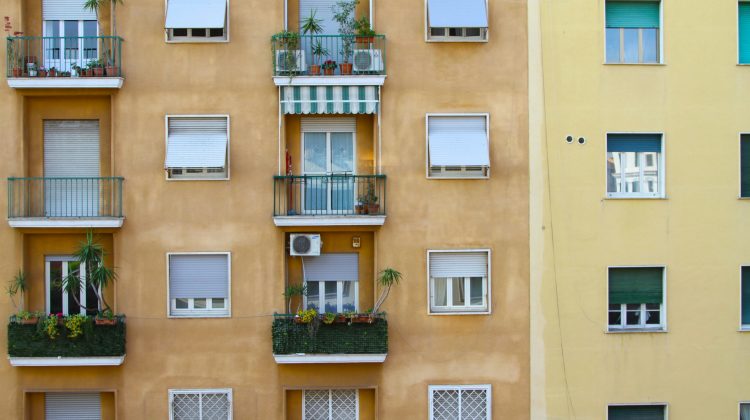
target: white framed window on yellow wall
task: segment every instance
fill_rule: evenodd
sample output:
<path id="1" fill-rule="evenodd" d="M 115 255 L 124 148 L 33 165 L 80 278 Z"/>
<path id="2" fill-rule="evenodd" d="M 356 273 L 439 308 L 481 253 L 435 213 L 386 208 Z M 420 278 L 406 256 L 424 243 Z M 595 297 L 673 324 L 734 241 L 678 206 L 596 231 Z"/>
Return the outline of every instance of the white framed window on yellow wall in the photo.
<path id="1" fill-rule="evenodd" d="M 489 0 L 425 0 L 425 41 L 430 42 L 487 42 L 489 33 Z"/>
<path id="2" fill-rule="evenodd" d="M 229 180 L 230 132 L 230 119 L 228 115 L 166 115 L 165 120 L 166 153 L 164 166 L 168 180 L 190 181 L 203 180 Z"/>
<path id="3" fill-rule="evenodd" d="M 642 0 L 606 0 L 605 5 L 605 63 L 610 64 L 658 64 L 662 62 L 662 6 L 660 1 Z"/>
<path id="4" fill-rule="evenodd" d="M 232 420 L 233 416 L 232 397 L 232 389 L 169 389 L 169 420 L 181 420 L 185 419 L 196 420 Z"/>
<path id="5" fill-rule="evenodd" d="M 750 402 L 740 402 L 739 407 L 739 420 L 750 420 Z"/>
<path id="6" fill-rule="evenodd" d="M 490 249 L 469 249 L 467 250 L 428 250 L 427 255 L 429 305 L 429 314 L 485 314 L 490 312 Z"/>
<path id="7" fill-rule="evenodd" d="M 169 317 L 230 317 L 231 263 L 231 254 L 227 252 L 183 252 L 183 253 L 167 253 L 168 309 Z"/>
<path id="8" fill-rule="evenodd" d="M 229 0 L 165 0 L 166 16 L 165 22 L 166 40 L 171 43 L 190 42 L 229 42 Z"/>
<path id="9" fill-rule="evenodd" d="M 429 410 L 429 420 L 438 420 L 469 419 L 478 420 L 492 420 L 491 385 L 487 384 L 481 385 L 432 385 L 428 386 Z"/>
<path id="10" fill-rule="evenodd" d="M 608 198 L 665 198 L 665 168 L 663 135 L 659 133 L 608 133 L 606 140 L 606 189 Z"/>
<path id="11" fill-rule="evenodd" d="M 608 328 L 609 332 L 628 331 L 644 332 L 655 331 L 666 331 L 666 268 L 662 266 L 618 266 L 608 268 L 607 282 L 608 298 Z"/>
<path id="12" fill-rule="evenodd" d="M 490 172 L 489 132 L 490 121 L 488 113 L 428 113 L 426 117 L 426 170 L 428 179 L 484 179 L 489 178 Z"/>

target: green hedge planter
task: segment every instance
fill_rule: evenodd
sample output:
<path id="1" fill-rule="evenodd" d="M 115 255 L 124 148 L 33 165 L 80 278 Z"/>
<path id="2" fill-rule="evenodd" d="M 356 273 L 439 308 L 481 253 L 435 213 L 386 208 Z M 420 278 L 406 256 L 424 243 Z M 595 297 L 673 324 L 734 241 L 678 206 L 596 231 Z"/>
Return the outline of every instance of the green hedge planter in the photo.
<path id="1" fill-rule="evenodd" d="M 75 338 L 68 338 L 65 326 L 59 326 L 60 335 L 53 340 L 49 339 L 47 335 L 35 325 L 22 325 L 11 321 L 8 326 L 8 356 L 13 357 L 112 357 L 125 355 L 125 344 L 126 326 L 124 317 L 118 317 L 118 323 L 113 326 L 96 326 L 91 320 L 84 325 L 83 336 Z"/>
<path id="2" fill-rule="evenodd" d="M 386 319 L 376 319 L 374 323 L 332 324 L 328 325 L 321 323 L 315 332 L 311 333 L 309 324 L 295 324 L 291 317 L 275 317 L 272 328 L 273 354 L 283 355 L 303 353 L 312 354 L 386 354 L 388 350 L 388 325 Z"/>

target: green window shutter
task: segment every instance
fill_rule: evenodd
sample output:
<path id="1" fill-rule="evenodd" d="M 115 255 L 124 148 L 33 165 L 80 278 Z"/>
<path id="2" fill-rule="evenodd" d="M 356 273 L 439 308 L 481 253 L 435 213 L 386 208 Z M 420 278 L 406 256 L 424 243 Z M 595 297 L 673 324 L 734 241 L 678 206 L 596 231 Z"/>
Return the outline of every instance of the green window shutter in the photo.
<path id="1" fill-rule="evenodd" d="M 646 303 L 659 304 L 663 303 L 663 268 L 609 268 L 609 304 L 641 304 Z"/>
<path id="2" fill-rule="evenodd" d="M 661 153 L 661 134 L 609 134 L 607 137 L 607 152 L 652 152 Z"/>
<path id="3" fill-rule="evenodd" d="M 742 325 L 750 325 L 750 267 L 742 267 L 742 293 Z"/>
<path id="4" fill-rule="evenodd" d="M 738 15 L 739 15 L 738 29 L 739 35 L 739 63 L 744 64 L 750 64 L 750 2 L 740 2 Z"/>
<path id="5" fill-rule="evenodd" d="M 608 1 L 606 4 L 606 26 L 609 28 L 660 28 L 660 5 L 658 1 Z"/>
<path id="6" fill-rule="evenodd" d="M 740 169 L 741 175 L 740 174 L 741 184 L 741 197 L 750 197 L 750 135 L 741 135 L 741 165 Z"/>
<path id="7" fill-rule="evenodd" d="M 608 420 L 664 420 L 665 416 L 665 406 L 649 405 L 645 405 L 643 406 L 609 406 Z"/>

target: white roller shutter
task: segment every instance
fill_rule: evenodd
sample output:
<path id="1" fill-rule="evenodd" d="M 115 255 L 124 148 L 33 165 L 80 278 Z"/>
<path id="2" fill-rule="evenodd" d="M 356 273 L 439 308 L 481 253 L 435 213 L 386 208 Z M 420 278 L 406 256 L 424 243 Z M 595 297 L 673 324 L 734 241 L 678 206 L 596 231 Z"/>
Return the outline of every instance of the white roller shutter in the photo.
<path id="1" fill-rule="evenodd" d="M 97 18 L 96 13 L 92 10 L 83 8 L 86 0 L 43 0 L 43 20 L 96 20 Z"/>
<path id="2" fill-rule="evenodd" d="M 226 167 L 228 133 L 228 119 L 224 117 L 168 117 L 168 137 L 167 152 L 165 162 L 165 168 L 222 168 Z"/>
<path id="3" fill-rule="evenodd" d="M 487 277 L 488 271 L 488 252 L 431 252 L 429 261 L 430 277 Z"/>
<path id="4" fill-rule="evenodd" d="M 224 28 L 226 25 L 226 10 L 227 4 L 226 0 L 168 0 L 165 25 L 166 29 L 183 28 Z"/>
<path id="5" fill-rule="evenodd" d="M 334 35 L 338 34 L 339 25 L 333 18 L 334 14 L 332 7 L 336 4 L 338 0 L 300 0 L 299 7 L 300 29 L 302 26 L 302 22 L 309 17 L 312 11 L 315 10 L 315 18 L 323 21 L 319 23 L 323 29 L 322 34 L 330 35 Z"/>
<path id="6" fill-rule="evenodd" d="M 455 27 L 478 28 L 488 28 L 488 16 L 486 4 L 486 0 L 428 0 L 428 18 L 430 27 Z"/>
<path id="7" fill-rule="evenodd" d="M 428 137 L 430 166 L 490 166 L 487 121 L 486 116 L 428 116 Z"/>
<path id="8" fill-rule="evenodd" d="M 170 298 L 229 298 L 229 275 L 228 254 L 217 254 L 191 255 L 169 255 L 169 282 Z"/>
<path id="9" fill-rule="evenodd" d="M 101 399 L 99 393 L 45 393 L 45 420 L 101 420 Z"/>
<path id="10" fill-rule="evenodd" d="M 349 132 L 353 133 L 356 132 L 356 118 L 321 118 L 307 117 L 301 119 L 301 132 Z"/>
<path id="11" fill-rule="evenodd" d="M 358 253 L 326 253 L 316 257 L 303 257 L 305 281 L 358 281 L 359 277 L 359 264 Z"/>

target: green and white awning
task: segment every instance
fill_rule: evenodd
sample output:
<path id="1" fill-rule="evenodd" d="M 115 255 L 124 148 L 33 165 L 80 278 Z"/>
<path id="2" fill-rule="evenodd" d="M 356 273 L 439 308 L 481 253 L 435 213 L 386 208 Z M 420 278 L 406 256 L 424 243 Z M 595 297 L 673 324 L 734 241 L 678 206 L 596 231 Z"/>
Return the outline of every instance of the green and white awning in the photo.
<path id="1" fill-rule="evenodd" d="M 378 86 L 282 86 L 281 91 L 281 110 L 283 114 L 373 114 L 378 112 L 379 106 L 379 95 Z"/>

